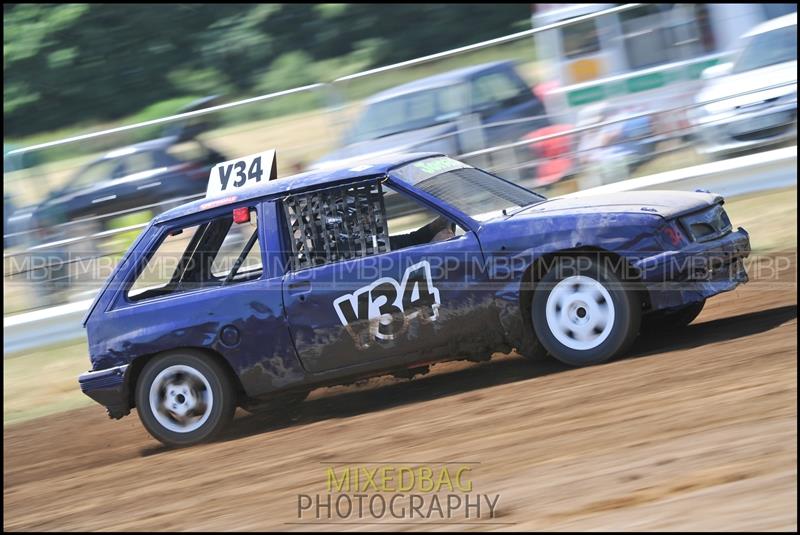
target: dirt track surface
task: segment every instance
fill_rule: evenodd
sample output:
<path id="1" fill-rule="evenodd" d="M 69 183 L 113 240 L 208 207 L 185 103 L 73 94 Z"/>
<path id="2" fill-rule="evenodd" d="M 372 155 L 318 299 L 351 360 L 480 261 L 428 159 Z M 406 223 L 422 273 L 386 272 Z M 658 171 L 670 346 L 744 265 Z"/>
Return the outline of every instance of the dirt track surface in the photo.
<path id="1" fill-rule="evenodd" d="M 554 362 L 534 366 L 515 356 L 502 356 L 484 364 L 452 363 L 436 366 L 430 375 L 411 381 L 376 379 L 363 386 L 317 391 L 293 413 L 280 418 L 239 414 L 231 430 L 218 442 L 182 450 L 166 450 L 148 436 L 135 416 L 112 422 L 95 406 L 4 428 L 4 527 L 8 530 L 299 530 L 317 529 L 672 530 L 797 530 L 797 333 L 796 272 L 794 267 L 777 285 L 752 283 L 711 300 L 695 324 L 677 333 L 645 333 L 627 358 L 588 369 L 571 369 Z M 481 525 L 412 523 L 385 527 L 373 524 L 297 524 L 297 494 L 325 494 L 325 469 L 337 460 L 350 463 L 471 462 L 474 493 L 499 494 L 498 516 Z"/>

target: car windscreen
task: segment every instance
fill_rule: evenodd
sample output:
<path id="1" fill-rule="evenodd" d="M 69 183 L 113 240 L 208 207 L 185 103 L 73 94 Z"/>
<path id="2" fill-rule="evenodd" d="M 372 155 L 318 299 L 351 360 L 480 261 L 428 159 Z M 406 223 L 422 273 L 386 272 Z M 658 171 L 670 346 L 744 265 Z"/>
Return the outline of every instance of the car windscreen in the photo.
<path id="1" fill-rule="evenodd" d="M 733 73 L 740 73 L 773 65 L 797 60 L 797 26 L 788 26 L 752 36 L 734 64 Z"/>
<path id="2" fill-rule="evenodd" d="M 364 112 L 348 136 L 347 143 L 354 143 L 384 137 L 398 133 L 420 129 L 456 119 L 468 106 L 468 97 L 465 85 L 458 84 L 408 93 L 369 104 Z"/>
<path id="3" fill-rule="evenodd" d="M 446 157 L 434 157 L 413 162 L 393 170 L 391 174 L 438 198 L 476 220 L 482 220 L 497 216 L 498 212 L 524 207 L 544 201 L 545 197 L 486 172 Z"/>

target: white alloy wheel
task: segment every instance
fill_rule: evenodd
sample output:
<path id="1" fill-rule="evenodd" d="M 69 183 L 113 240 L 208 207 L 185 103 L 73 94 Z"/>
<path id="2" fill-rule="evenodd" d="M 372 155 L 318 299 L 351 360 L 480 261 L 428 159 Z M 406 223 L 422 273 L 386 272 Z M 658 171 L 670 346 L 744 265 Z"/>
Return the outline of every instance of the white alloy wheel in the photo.
<path id="1" fill-rule="evenodd" d="M 149 403 L 151 412 L 161 426 L 175 433 L 189 433 L 198 429 L 207 421 L 213 409 L 214 399 L 213 393 L 208 380 L 205 376 L 193 367 L 185 365 L 172 365 L 161 371 L 152 382 L 149 391 Z"/>
<path id="2" fill-rule="evenodd" d="M 546 318 L 549 329 L 558 342 L 571 349 L 581 351 L 593 349 L 602 344 L 610 335 L 614 325 L 615 309 L 611 296 L 606 288 L 598 281 L 588 276 L 574 275 L 561 280 L 551 291 L 546 301 Z"/>

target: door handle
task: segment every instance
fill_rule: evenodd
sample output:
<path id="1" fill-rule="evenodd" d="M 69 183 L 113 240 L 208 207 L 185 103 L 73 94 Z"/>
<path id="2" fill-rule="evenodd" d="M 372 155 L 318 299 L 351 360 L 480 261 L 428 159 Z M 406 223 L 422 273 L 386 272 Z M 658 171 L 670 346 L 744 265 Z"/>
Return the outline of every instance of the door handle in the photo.
<path id="1" fill-rule="evenodd" d="M 293 295 L 301 295 L 309 293 L 311 290 L 311 281 L 295 281 L 288 284 L 289 293 Z"/>

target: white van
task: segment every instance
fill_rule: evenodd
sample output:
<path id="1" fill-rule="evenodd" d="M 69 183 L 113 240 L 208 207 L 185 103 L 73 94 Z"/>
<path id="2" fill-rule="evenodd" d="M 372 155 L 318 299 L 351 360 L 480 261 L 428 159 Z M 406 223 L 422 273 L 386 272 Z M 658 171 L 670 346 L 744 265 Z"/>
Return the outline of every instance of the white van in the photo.
<path id="1" fill-rule="evenodd" d="M 534 4 L 533 28 L 541 28 L 554 23 L 617 8 L 614 12 L 536 33 L 534 37 L 537 54 L 550 86 L 544 97 L 548 113 L 559 115 L 562 122 L 575 123 L 578 111 L 588 105 L 601 102 L 644 109 L 675 107 L 693 102 L 693 97 L 702 86 L 701 73 L 709 67 L 727 61 L 739 45 L 739 37 L 758 24 L 781 15 L 796 11 L 796 4 L 643 4 L 628 9 L 620 4 Z M 688 127 L 688 121 L 671 114 L 673 126 Z"/>
<path id="2" fill-rule="evenodd" d="M 793 13 L 759 25 L 742 36 L 743 48 L 733 62 L 717 65 L 704 72 L 705 85 L 696 98 L 696 102 L 704 105 L 694 108 L 691 115 L 694 130 L 701 143 L 698 149 L 705 154 L 720 155 L 779 143 L 797 138 L 797 14 Z"/>

